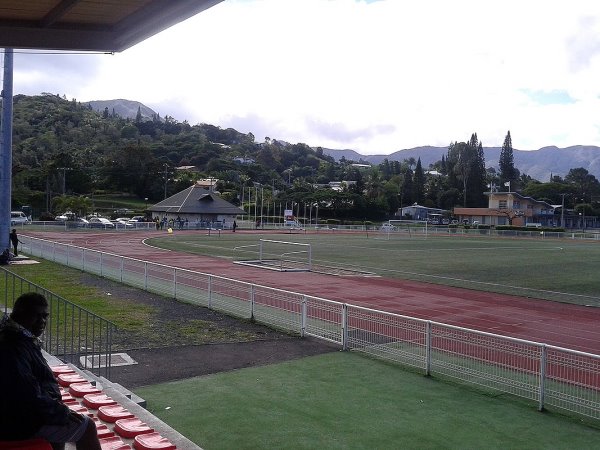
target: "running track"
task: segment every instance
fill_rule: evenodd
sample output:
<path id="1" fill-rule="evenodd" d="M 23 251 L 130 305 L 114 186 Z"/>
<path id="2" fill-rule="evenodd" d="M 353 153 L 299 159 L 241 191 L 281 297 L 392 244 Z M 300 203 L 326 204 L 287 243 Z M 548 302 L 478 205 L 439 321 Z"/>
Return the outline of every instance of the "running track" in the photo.
<path id="1" fill-rule="evenodd" d="M 410 316 L 573 349 L 600 355 L 600 308 L 587 307 L 438 285 L 426 283 L 385 278 L 343 277 L 303 272 L 281 272 L 236 265 L 227 259 L 206 257 L 150 247 L 144 244 L 144 239 L 151 237 L 165 237 L 165 232 L 111 232 L 91 233 L 31 232 L 27 231 L 26 235 L 163 264 L 316 296 L 337 301 Z M 197 231 L 179 231 L 180 234 L 190 233 L 197 234 Z"/>

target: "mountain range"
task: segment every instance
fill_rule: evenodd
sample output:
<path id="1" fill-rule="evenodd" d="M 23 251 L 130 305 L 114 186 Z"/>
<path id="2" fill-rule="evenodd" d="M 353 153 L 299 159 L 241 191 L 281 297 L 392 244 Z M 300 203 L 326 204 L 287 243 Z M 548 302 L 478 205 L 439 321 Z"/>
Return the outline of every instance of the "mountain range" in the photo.
<path id="1" fill-rule="evenodd" d="M 539 181 L 548 182 L 553 174 L 563 177 L 568 174 L 570 169 L 582 167 L 595 176 L 600 179 L 600 146 L 590 146 L 578 145 L 565 148 L 560 148 L 553 146 L 544 147 L 537 150 L 526 151 L 513 149 L 514 164 L 522 174 L 526 174 Z M 425 170 L 429 165 L 438 161 L 447 154 L 447 147 L 422 146 L 398 151 L 388 155 L 362 155 L 353 150 L 346 150 L 324 149 L 324 153 L 338 160 L 343 157 L 348 160 L 363 161 L 372 164 L 378 164 L 387 159 L 391 161 L 400 161 L 411 158 L 420 159 Z M 493 167 L 498 169 L 501 147 L 484 147 L 484 152 L 486 167 Z"/>
<path id="2" fill-rule="evenodd" d="M 550 146 L 528 151 L 513 149 L 514 163 L 521 173 L 543 182 L 549 181 L 552 175 L 557 175 L 564 177 L 570 169 L 582 167 L 595 176 L 600 179 L 600 147 L 596 146 L 577 145 L 565 148 Z M 353 150 L 347 149 L 323 149 L 324 153 L 338 161 L 343 157 L 348 160 L 359 162 L 364 162 L 376 165 L 387 159 L 391 161 L 402 161 L 409 158 L 420 159 L 424 168 L 440 160 L 447 152 L 447 147 L 422 146 L 397 151 L 388 155 L 363 155 Z M 114 112 L 122 117 L 135 119 L 139 108 L 144 120 L 151 120 L 158 114 L 140 102 L 122 99 L 114 100 L 98 100 L 88 102 L 95 111 L 103 112 L 106 107 L 110 113 Z M 501 147 L 484 147 L 484 152 L 486 167 L 498 168 Z"/>

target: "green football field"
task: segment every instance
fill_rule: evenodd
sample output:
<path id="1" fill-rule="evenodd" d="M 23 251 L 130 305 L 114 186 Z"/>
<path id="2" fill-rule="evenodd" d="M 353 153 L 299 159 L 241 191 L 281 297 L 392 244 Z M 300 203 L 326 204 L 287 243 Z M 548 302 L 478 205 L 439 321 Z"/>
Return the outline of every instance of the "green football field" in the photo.
<path id="1" fill-rule="evenodd" d="M 600 241 L 586 241 L 566 239 L 522 238 L 503 238 L 473 235 L 465 236 L 460 235 L 424 236 L 389 235 L 377 232 L 363 233 L 329 233 L 325 231 L 317 233 L 235 233 L 227 232 L 206 234 L 203 230 L 193 234 L 177 234 L 164 238 L 156 238 L 148 240 L 151 245 L 210 256 L 238 259 L 257 257 L 259 239 L 266 239 L 311 244 L 312 265 L 368 271 L 384 277 L 409 279 L 469 288 L 600 307 Z M 293 253 L 297 248 L 284 248 L 280 245 L 272 250 L 274 257 Z M 296 253 L 295 257 L 301 259 L 304 255 Z"/>
<path id="2" fill-rule="evenodd" d="M 205 449 L 417 449 L 587 449 L 598 448 L 600 429 L 579 419 L 567 418 L 555 413 L 539 413 L 533 404 L 496 393 L 482 392 L 427 377 L 349 352 L 338 352 L 267 366 L 240 370 L 136 389 L 136 393 L 147 400 L 151 412 Z"/>

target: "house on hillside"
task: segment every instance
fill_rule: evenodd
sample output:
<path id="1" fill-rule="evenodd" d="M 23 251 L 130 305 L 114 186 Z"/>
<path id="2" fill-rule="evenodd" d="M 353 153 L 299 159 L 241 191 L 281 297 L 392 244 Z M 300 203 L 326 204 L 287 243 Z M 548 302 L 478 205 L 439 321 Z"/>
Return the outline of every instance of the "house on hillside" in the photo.
<path id="1" fill-rule="evenodd" d="M 474 208 L 454 207 L 454 215 L 462 222 L 485 224 L 494 226 L 499 225 L 504 225 L 525 226 L 528 224 L 539 224 L 544 227 L 559 226 L 556 219 L 554 206 L 546 202 L 522 195 L 516 192 L 486 192 L 485 195 L 488 196 L 488 208 Z"/>
<path id="2" fill-rule="evenodd" d="M 158 217 L 162 220 L 165 216 L 167 220 L 187 220 L 190 228 L 197 227 L 220 227 L 229 228 L 235 219 L 237 215 L 245 213 L 242 209 L 224 200 L 216 193 L 206 189 L 199 182 L 148 208 L 154 217 Z"/>

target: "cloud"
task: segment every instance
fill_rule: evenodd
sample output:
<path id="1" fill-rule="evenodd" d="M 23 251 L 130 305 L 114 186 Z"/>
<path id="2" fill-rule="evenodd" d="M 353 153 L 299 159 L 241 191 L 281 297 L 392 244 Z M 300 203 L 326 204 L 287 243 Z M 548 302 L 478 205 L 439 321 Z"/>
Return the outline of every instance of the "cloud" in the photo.
<path id="1" fill-rule="evenodd" d="M 42 52 L 33 50 L 14 50 L 14 88 L 15 92 L 31 95 L 35 95 L 45 92 L 60 94 L 66 94 L 74 92 L 73 87 L 83 85 L 91 78 L 95 77 L 102 64 L 99 54 L 83 54 Z"/>
<path id="2" fill-rule="evenodd" d="M 467 139 L 475 131 L 486 146 L 500 146 L 510 128 L 515 148 L 527 150 L 552 145 L 600 144 L 598 107 L 600 94 L 600 2 L 589 0 L 542 0 L 491 2 L 476 0 L 406 2 L 395 0 L 228 0 L 115 56 L 32 56 L 16 58 L 15 92 L 38 93 L 45 91 L 62 94 L 82 100 L 124 98 L 141 101 L 162 114 L 193 123 L 208 123 L 252 133 L 261 141 L 265 136 L 315 146 L 353 149 L 365 153 L 386 153 L 422 145 L 448 145 L 451 141 Z"/>
<path id="3" fill-rule="evenodd" d="M 579 25 L 575 33 L 567 38 L 566 43 L 569 59 L 570 69 L 576 72 L 589 67 L 593 59 L 600 55 L 600 22 L 598 17 L 584 16 L 579 21 Z"/>
<path id="4" fill-rule="evenodd" d="M 390 134 L 396 130 L 396 126 L 389 124 L 377 124 L 373 126 L 352 129 L 343 123 L 333 123 L 324 121 L 318 118 L 308 117 L 304 119 L 310 134 L 318 139 L 326 141 L 351 143 L 360 140 L 368 140 L 375 136 L 383 134 Z"/>
<path id="5" fill-rule="evenodd" d="M 536 103 L 540 105 L 561 104 L 570 104 L 575 102 L 570 96 L 568 92 L 563 90 L 554 90 L 549 92 L 543 91 L 538 91 L 524 90 L 524 93 Z"/>

